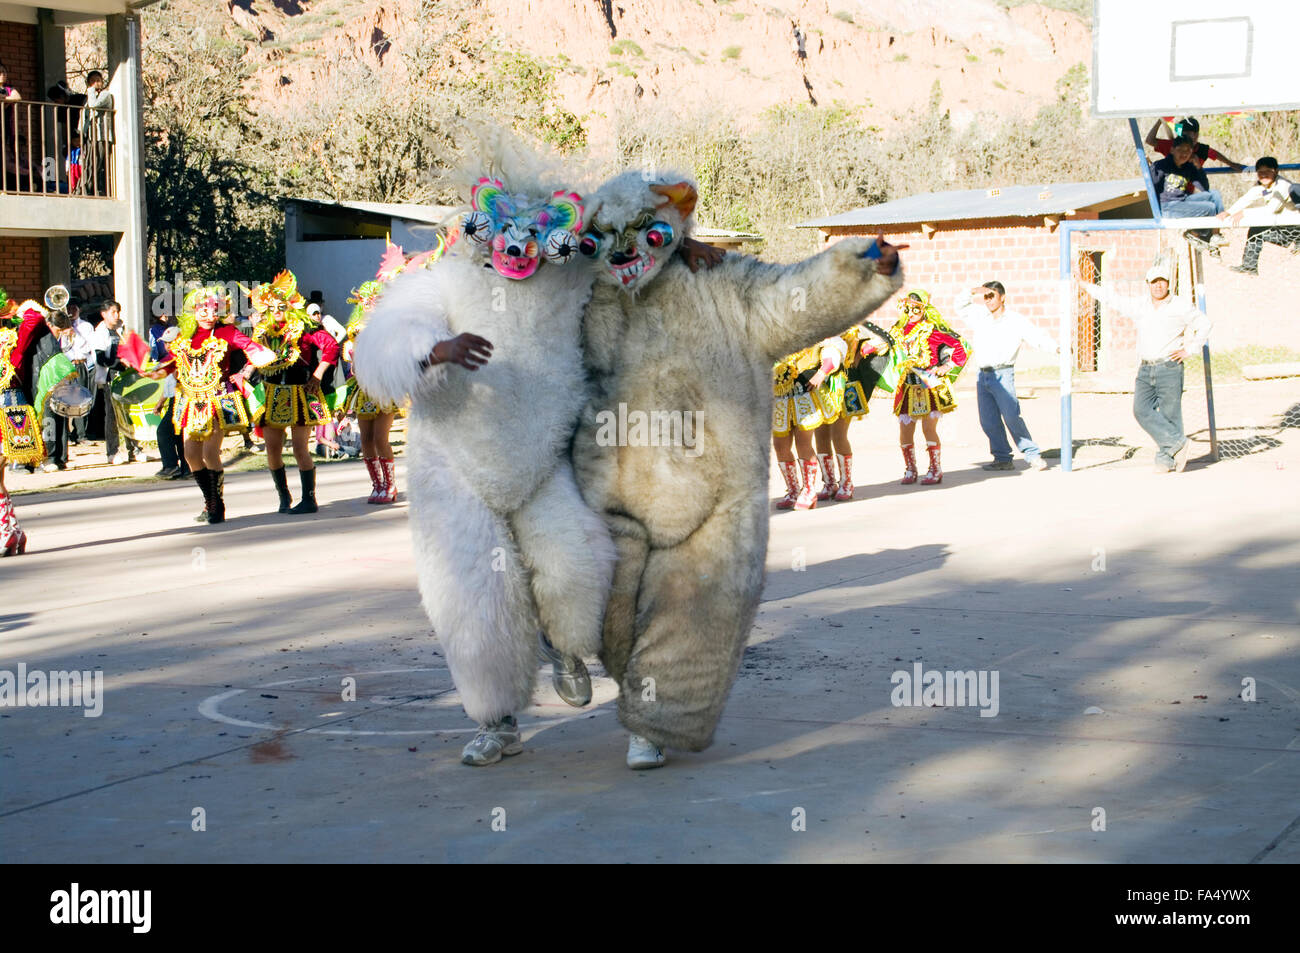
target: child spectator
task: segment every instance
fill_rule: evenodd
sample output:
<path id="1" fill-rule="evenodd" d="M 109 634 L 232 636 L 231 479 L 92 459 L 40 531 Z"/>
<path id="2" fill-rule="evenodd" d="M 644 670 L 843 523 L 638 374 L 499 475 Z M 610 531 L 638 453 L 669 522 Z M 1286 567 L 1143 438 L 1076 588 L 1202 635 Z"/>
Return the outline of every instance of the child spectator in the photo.
<path id="1" fill-rule="evenodd" d="M 1255 165 L 1257 183 L 1219 217 L 1238 225 L 1247 211 L 1254 212 L 1252 218 L 1297 211 L 1294 197 L 1295 185 L 1279 177 L 1277 160 L 1269 155 L 1258 159 Z M 1249 227 L 1241 264 L 1228 269 L 1240 273 L 1254 275 L 1258 274 L 1258 258 L 1265 242 L 1287 247 L 1295 254 L 1300 240 L 1300 227 L 1265 225 Z"/>
<path id="2" fill-rule="evenodd" d="M 361 454 L 361 434 L 355 416 L 348 415 L 341 418 L 338 423 L 336 438 L 342 453 L 349 457 L 356 458 Z"/>
<path id="3" fill-rule="evenodd" d="M 1162 218 L 1185 218 L 1214 216 L 1224 210 L 1220 193 L 1210 189 L 1208 179 L 1204 171 L 1192 161 L 1193 146 L 1189 139 L 1181 137 L 1174 140 L 1170 156 L 1160 160 L 1152 166 L 1153 183 L 1159 199 Z M 1222 236 L 1207 230 L 1186 233 L 1188 238 L 1207 247 L 1217 256 L 1219 246 L 1227 242 Z"/>
<path id="4" fill-rule="evenodd" d="M 1157 134 L 1160 127 L 1169 128 L 1163 119 L 1157 120 L 1147 135 L 1145 142 L 1162 156 L 1169 156 L 1175 141 L 1180 137 L 1188 139 L 1193 145 L 1192 161 L 1200 168 L 1211 158 L 1222 162 L 1236 172 L 1242 172 L 1244 167 L 1223 155 L 1207 144 L 1199 142 L 1199 122 L 1193 117 L 1187 117 L 1176 123 L 1169 138 L 1158 138 Z"/>
<path id="5" fill-rule="evenodd" d="M 80 133 L 73 131 L 70 137 L 70 145 L 65 162 L 65 166 L 68 180 L 68 188 L 70 192 L 76 192 L 82 175 L 81 157 L 82 153 Z"/>

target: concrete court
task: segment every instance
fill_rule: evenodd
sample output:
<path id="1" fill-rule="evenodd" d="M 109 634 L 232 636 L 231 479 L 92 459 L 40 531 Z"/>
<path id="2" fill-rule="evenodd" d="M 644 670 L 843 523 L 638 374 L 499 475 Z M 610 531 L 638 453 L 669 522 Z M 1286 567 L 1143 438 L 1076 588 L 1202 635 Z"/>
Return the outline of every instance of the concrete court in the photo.
<path id="1" fill-rule="evenodd" d="M 0 668 L 104 669 L 107 692 L 102 718 L 84 718 L 79 709 L 17 708 L 0 712 L 0 856 L 11 862 L 661 861 L 1295 862 L 1300 859 L 1300 725 L 1298 440 L 1254 456 L 1165 476 L 1151 474 L 1149 445 L 1125 462 L 1073 472 L 989 474 L 972 400 L 944 423 L 948 475 L 941 487 L 901 487 L 892 424 L 883 412 L 854 427 L 860 487 L 856 501 L 773 515 L 766 598 L 714 746 L 702 754 L 673 753 L 665 769 L 635 774 L 623 766 L 626 737 L 612 712 L 613 683 L 600 677 L 592 709 L 567 709 L 540 679 L 522 755 L 482 770 L 457 763 L 469 729 L 414 592 L 405 507 L 367 507 L 360 463 L 321 466 L 319 516 L 278 517 L 266 473 L 231 474 L 227 483 L 231 521 L 217 529 L 191 523 L 201 499 L 191 482 L 19 495 L 19 515 L 33 539 L 27 556 L 1 561 Z M 927 668 L 998 671 L 1001 711 L 987 719 L 974 708 L 892 707 L 890 675 L 918 661 Z M 1054 402 L 1026 401 L 1031 426 L 1053 446 Z M 1238 698 L 1245 677 L 1256 679 L 1258 702 Z M 357 678 L 356 701 L 340 700 L 346 676 Z M 205 811 L 206 831 L 190 829 L 195 807 Z M 1096 807 L 1105 809 L 1106 830 L 1092 830 Z"/>

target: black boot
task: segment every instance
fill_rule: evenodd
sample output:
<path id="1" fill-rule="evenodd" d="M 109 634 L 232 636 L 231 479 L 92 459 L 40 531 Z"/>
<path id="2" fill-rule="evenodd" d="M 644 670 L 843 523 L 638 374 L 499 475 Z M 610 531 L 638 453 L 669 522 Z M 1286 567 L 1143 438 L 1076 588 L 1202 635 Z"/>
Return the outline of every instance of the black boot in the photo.
<path id="1" fill-rule="evenodd" d="M 287 513 L 291 512 L 292 499 L 288 487 L 286 469 L 282 465 L 279 469 L 270 470 L 279 498 L 278 513 Z"/>
<path id="2" fill-rule="evenodd" d="M 316 473 L 314 468 L 310 470 L 299 470 L 302 490 L 302 498 L 298 504 L 291 508 L 289 512 L 293 514 L 308 514 L 317 512 L 318 508 L 315 496 Z"/>
<path id="3" fill-rule="evenodd" d="M 213 524 L 223 523 L 225 519 L 224 492 L 224 470 L 208 470 L 208 482 L 211 489 L 209 505 L 209 514 L 208 523 Z"/>
<path id="4" fill-rule="evenodd" d="M 207 469 L 192 470 L 193 477 L 203 495 L 205 506 L 203 511 L 195 517 L 195 522 L 206 523 L 210 520 L 211 494 L 209 487 L 209 479 L 213 472 Z"/>

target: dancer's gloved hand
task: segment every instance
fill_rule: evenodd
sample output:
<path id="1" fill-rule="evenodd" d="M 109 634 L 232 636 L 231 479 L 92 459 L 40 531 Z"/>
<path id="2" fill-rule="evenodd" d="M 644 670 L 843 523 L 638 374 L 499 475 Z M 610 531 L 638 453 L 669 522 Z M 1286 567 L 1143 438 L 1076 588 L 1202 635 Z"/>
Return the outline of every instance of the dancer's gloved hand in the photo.
<path id="1" fill-rule="evenodd" d="M 466 332 L 448 341 L 439 342 L 434 348 L 429 359 L 428 364 L 453 363 L 472 371 L 486 364 L 491 355 L 493 345 L 482 337 Z"/>
<path id="2" fill-rule="evenodd" d="M 887 242 L 882 234 L 877 237 L 876 242 L 880 255 L 876 263 L 878 273 L 887 276 L 893 276 L 899 264 L 899 251 L 910 247 L 906 244 L 892 245 Z"/>
<path id="3" fill-rule="evenodd" d="M 688 236 L 684 238 L 679 248 L 679 252 L 685 262 L 693 273 L 697 272 L 701 266 L 711 269 L 720 263 L 726 255 L 724 250 L 696 240 Z"/>

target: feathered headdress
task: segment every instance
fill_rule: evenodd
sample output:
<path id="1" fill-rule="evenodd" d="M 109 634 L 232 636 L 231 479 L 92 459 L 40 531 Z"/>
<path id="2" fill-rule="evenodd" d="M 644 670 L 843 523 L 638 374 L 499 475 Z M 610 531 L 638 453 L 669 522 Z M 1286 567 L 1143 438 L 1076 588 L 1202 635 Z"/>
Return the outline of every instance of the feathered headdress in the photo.
<path id="1" fill-rule="evenodd" d="M 7 321 L 17 316 L 18 312 L 18 308 L 17 303 L 11 300 L 4 289 L 0 287 L 0 321 Z"/>
<path id="2" fill-rule="evenodd" d="M 231 311 L 231 298 L 223 286 L 215 285 L 192 289 L 185 295 L 180 312 L 177 316 L 177 325 L 181 338 L 190 339 L 197 329 L 197 312 L 200 306 L 209 303 L 215 303 L 217 318 L 227 314 Z"/>
<path id="3" fill-rule="evenodd" d="M 271 282 L 263 283 L 252 289 L 243 289 L 248 293 L 253 309 L 258 312 L 265 312 L 276 302 L 282 302 L 289 313 L 301 318 L 305 317 L 306 301 L 298 291 L 296 278 L 290 270 L 284 269 Z"/>
<path id="4" fill-rule="evenodd" d="M 899 324 L 909 323 L 910 315 L 907 309 L 909 303 L 916 301 L 922 305 L 922 319 L 930 321 L 937 327 L 947 331 L 952 330 L 936 307 L 930 303 L 930 296 L 928 292 L 920 289 L 914 289 L 906 294 L 897 304 L 900 315 Z"/>

